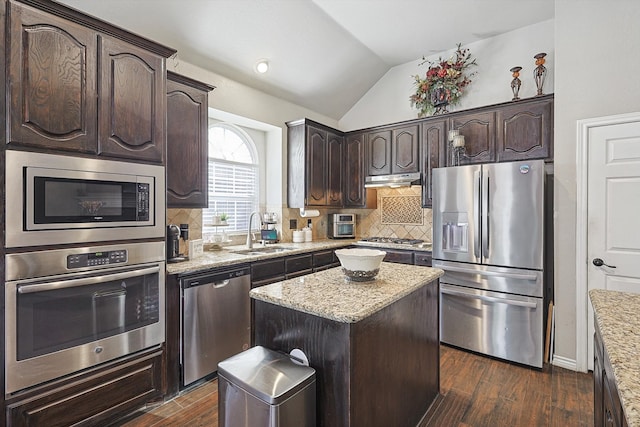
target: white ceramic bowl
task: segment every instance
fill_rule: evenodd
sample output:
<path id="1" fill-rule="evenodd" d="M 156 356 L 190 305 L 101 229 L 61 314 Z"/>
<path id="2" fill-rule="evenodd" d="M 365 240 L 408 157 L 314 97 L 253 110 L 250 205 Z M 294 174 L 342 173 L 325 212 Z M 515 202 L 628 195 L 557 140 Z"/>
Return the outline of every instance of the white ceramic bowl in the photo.
<path id="1" fill-rule="evenodd" d="M 380 264 L 387 253 L 381 250 L 358 248 L 352 249 L 337 249 L 335 253 L 341 264 L 344 273 L 349 280 L 356 281 L 366 281 L 375 279 L 379 271 Z"/>

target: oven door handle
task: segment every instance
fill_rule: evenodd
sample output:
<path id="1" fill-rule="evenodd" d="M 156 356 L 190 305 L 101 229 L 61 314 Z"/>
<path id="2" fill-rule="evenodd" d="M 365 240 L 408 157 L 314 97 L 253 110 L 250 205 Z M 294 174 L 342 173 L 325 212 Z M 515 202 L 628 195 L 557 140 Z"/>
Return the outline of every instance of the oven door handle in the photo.
<path id="1" fill-rule="evenodd" d="M 505 298 L 499 298 L 488 296 L 475 294 L 447 289 L 441 289 L 441 293 L 456 296 L 472 299 L 476 299 L 488 302 L 493 302 L 535 309 L 537 308 L 537 304 L 532 302 L 522 301 Z"/>
<path id="2" fill-rule="evenodd" d="M 17 286 L 17 292 L 21 294 L 26 294 L 75 287 L 97 284 L 101 282 L 118 280 L 158 273 L 160 272 L 160 267 L 158 266 L 129 271 L 90 277 L 50 282 L 40 284 L 24 285 Z"/>

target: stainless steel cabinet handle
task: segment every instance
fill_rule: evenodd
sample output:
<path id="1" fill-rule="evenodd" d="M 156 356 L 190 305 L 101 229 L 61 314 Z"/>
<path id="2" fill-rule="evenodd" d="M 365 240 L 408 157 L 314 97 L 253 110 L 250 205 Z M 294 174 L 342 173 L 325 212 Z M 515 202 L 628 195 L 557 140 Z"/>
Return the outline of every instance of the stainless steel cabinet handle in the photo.
<path id="1" fill-rule="evenodd" d="M 471 294 L 465 292 L 461 292 L 447 289 L 441 289 L 441 293 L 446 294 L 462 297 L 470 299 L 476 299 L 488 302 L 494 302 L 523 307 L 535 309 L 538 304 L 531 302 L 514 300 L 510 299 L 497 298 L 483 295 Z"/>
<path id="2" fill-rule="evenodd" d="M 539 276 L 532 274 L 520 274 L 516 273 L 496 272 L 492 271 L 472 270 L 461 268 L 438 265 L 434 267 L 443 269 L 446 273 L 448 271 L 464 273 L 471 274 L 475 274 L 487 276 L 494 276 L 514 279 L 527 280 L 537 280 Z"/>
<path id="3" fill-rule="evenodd" d="M 605 266 L 611 268 L 618 268 L 615 266 L 609 265 L 604 262 L 601 258 L 594 258 L 592 261 L 593 265 L 598 267 Z"/>
<path id="4" fill-rule="evenodd" d="M 84 278 L 65 280 L 29 285 L 18 285 L 17 288 L 18 293 L 23 294 L 47 291 L 52 290 L 81 286 L 96 284 L 107 281 L 111 281 L 125 279 L 157 273 L 161 270 L 159 266 L 152 267 L 135 270 Z"/>

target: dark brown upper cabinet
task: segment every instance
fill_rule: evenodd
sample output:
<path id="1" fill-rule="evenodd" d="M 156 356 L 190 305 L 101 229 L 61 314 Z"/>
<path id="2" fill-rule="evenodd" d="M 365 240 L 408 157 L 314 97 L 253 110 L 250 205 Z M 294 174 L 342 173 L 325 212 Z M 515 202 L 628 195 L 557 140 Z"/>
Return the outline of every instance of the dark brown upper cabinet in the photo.
<path id="1" fill-rule="evenodd" d="M 365 173 L 366 133 L 362 132 L 347 134 L 344 144 L 344 166 L 343 185 L 344 207 L 353 208 L 375 208 L 376 200 L 376 191 L 373 189 L 366 189 L 364 186 Z"/>
<path id="2" fill-rule="evenodd" d="M 10 40 L 8 46 L 9 111 L 7 144 L 89 153 L 96 153 L 97 129 L 97 38 L 94 31 L 41 11 L 10 3 Z"/>
<path id="3" fill-rule="evenodd" d="M 342 154 L 344 137 L 340 132 L 310 120 L 306 119 L 287 123 L 288 129 L 288 208 L 319 207 L 342 207 L 342 181 L 343 167 Z"/>
<path id="4" fill-rule="evenodd" d="M 420 171 L 420 163 L 419 159 L 420 145 L 420 124 L 415 124 L 392 129 L 391 170 L 391 174 L 400 173 L 411 173 Z"/>
<path id="5" fill-rule="evenodd" d="M 8 127 L 7 143 L 45 150 L 77 152 L 158 163 L 164 162 L 166 133 L 165 60 L 175 51 L 54 2 L 31 0 L 23 2 L 8 1 L 7 25 L 10 30 L 7 45 L 8 108 L 6 112 Z"/>
<path id="6" fill-rule="evenodd" d="M 460 157 L 460 164 L 492 163 L 496 161 L 495 134 L 495 110 L 490 111 L 476 112 L 465 114 L 461 114 L 451 117 L 449 121 L 449 129 L 457 129 L 465 138 L 465 155 Z M 451 146 L 447 143 L 447 165 L 451 165 Z"/>
<path id="7" fill-rule="evenodd" d="M 528 159 L 547 159 L 552 157 L 553 153 L 552 143 L 553 139 L 553 98 L 546 98 L 523 104 L 516 103 L 497 110 L 497 121 L 498 125 L 497 140 L 497 161 L 508 161 Z"/>
<path id="8" fill-rule="evenodd" d="M 419 156 L 420 135 L 419 128 L 419 124 L 414 124 L 368 132 L 367 174 L 371 176 L 404 173 L 419 172 L 420 165 Z"/>
<path id="9" fill-rule="evenodd" d="M 99 95 L 99 154 L 115 157 L 163 163 L 166 138 L 166 80 L 165 60 L 161 57 L 116 39 L 99 36 L 101 59 Z"/>
<path id="10" fill-rule="evenodd" d="M 447 142 L 447 119 L 426 120 L 422 125 L 422 163 L 423 180 L 422 185 L 422 206 L 428 208 L 432 208 L 432 172 L 434 168 L 445 166 L 445 149 Z"/>
<path id="11" fill-rule="evenodd" d="M 167 72 L 167 157 L 166 161 L 167 179 L 167 208 L 208 208 L 208 94 L 214 87 L 172 72 Z"/>

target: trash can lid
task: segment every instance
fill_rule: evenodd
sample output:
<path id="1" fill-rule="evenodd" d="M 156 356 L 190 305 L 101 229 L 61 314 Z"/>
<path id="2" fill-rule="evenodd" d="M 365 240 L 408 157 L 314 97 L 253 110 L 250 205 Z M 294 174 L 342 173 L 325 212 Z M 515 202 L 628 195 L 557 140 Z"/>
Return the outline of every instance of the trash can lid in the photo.
<path id="1" fill-rule="evenodd" d="M 218 375 L 222 376 L 230 382 L 240 387 L 261 400 L 270 404 L 276 404 L 280 403 L 315 380 L 315 370 L 294 360 L 287 355 L 260 346 L 256 346 L 218 363 Z"/>

